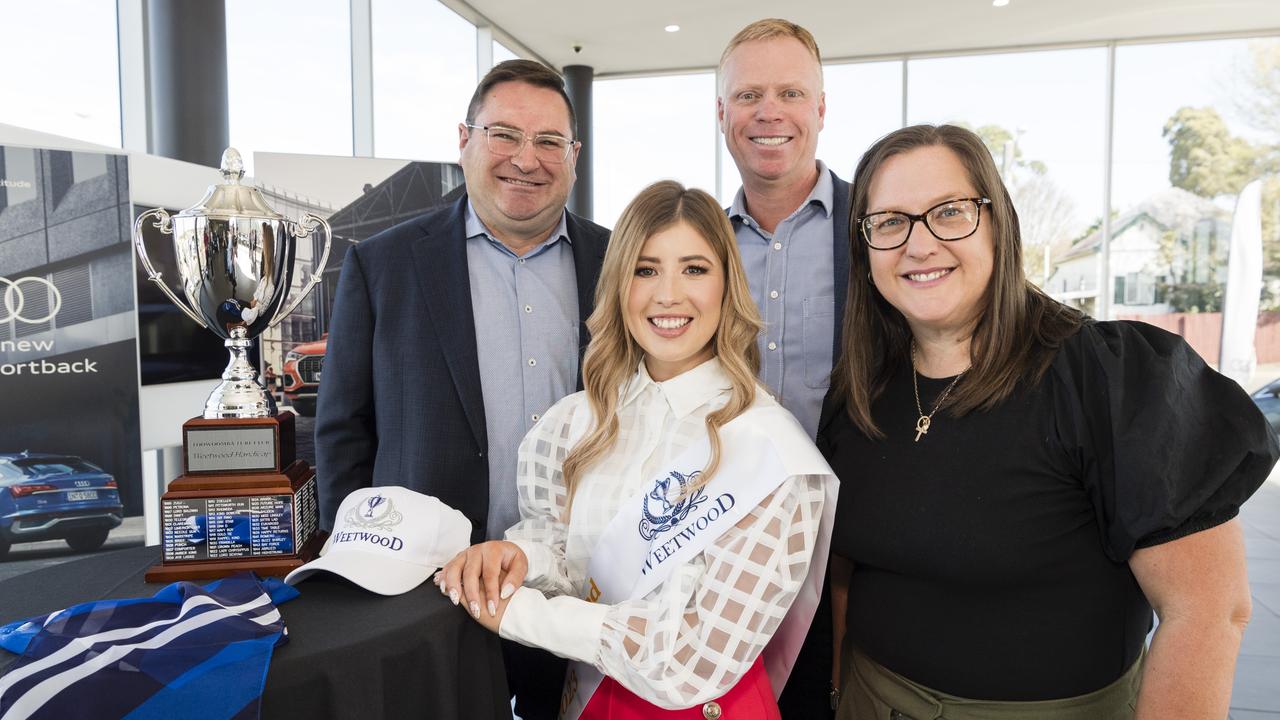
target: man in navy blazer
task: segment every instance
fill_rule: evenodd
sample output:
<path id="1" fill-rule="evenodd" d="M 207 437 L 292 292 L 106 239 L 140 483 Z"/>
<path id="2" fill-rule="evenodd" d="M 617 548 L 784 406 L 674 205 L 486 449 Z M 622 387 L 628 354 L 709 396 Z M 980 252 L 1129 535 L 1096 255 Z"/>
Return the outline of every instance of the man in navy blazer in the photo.
<path id="1" fill-rule="evenodd" d="M 816 147 L 826 114 L 820 53 L 813 36 L 804 28 L 782 19 L 764 19 L 744 27 L 725 47 L 718 70 L 717 103 L 718 121 L 743 183 L 729 210 L 751 290 L 766 326 L 760 335 L 761 379 L 812 436 L 816 435 L 831 370 L 840 347 L 848 270 L 850 186 L 816 159 Z M 831 717 L 832 621 L 829 594 L 825 592 L 807 638 L 779 702 L 783 719 Z"/>
<path id="2" fill-rule="evenodd" d="M 344 262 L 333 309 L 316 424 L 316 450 L 321 526 L 331 529 L 341 500 L 358 487 L 398 484 L 435 497 L 464 513 L 472 523 L 472 543 L 497 538 L 519 518 L 515 482 L 517 446 L 545 409 L 580 386 L 580 359 L 589 337 L 586 328 L 609 231 L 565 210 L 579 150 L 574 113 L 559 74 L 534 61 L 514 60 L 498 64 L 478 85 L 458 134 L 467 193 L 459 200 L 389 229 L 351 248 Z M 518 712 L 526 719 L 556 716 L 564 670 L 555 671 L 552 655 L 514 659 L 523 649 L 504 645 Z M 525 670 L 546 670 L 546 675 L 530 679 L 518 676 Z"/>

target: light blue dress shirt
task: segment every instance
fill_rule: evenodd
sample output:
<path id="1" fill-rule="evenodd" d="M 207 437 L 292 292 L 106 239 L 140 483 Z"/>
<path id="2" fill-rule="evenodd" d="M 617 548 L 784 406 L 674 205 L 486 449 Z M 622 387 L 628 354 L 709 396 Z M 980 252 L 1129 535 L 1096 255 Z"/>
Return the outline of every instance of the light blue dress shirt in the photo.
<path id="1" fill-rule="evenodd" d="M 819 179 L 807 198 L 792 214 L 779 223 L 772 234 L 764 230 L 747 212 L 744 190 L 740 188 L 729 211 L 751 291 L 766 326 L 758 340 L 761 357 L 761 381 L 775 394 L 780 404 L 793 413 L 811 437 L 815 437 L 833 363 L 834 322 L 833 235 L 833 181 L 825 164 L 818 160 Z"/>
<path id="2" fill-rule="evenodd" d="M 488 444 L 489 498 L 486 538 L 501 539 L 505 531 L 519 520 L 516 483 L 517 452 L 520 441 L 549 407 L 576 389 L 578 369 L 579 312 L 574 259 L 564 214 L 549 238 L 524 256 L 518 256 L 492 235 L 468 202 L 466 224 L 468 269 Z"/>

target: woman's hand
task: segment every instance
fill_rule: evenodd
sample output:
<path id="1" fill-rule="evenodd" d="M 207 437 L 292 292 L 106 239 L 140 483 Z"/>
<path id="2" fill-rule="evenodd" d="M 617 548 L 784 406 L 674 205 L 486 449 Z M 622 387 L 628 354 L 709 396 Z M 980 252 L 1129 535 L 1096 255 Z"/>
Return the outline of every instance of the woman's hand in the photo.
<path id="1" fill-rule="evenodd" d="M 435 576 L 434 581 L 455 605 L 463 601 L 473 617 L 495 633 L 508 599 L 523 582 L 528 570 L 528 559 L 517 544 L 507 541 L 490 541 L 469 547 L 450 560 Z M 482 605 L 487 611 L 487 616 L 482 615 Z"/>

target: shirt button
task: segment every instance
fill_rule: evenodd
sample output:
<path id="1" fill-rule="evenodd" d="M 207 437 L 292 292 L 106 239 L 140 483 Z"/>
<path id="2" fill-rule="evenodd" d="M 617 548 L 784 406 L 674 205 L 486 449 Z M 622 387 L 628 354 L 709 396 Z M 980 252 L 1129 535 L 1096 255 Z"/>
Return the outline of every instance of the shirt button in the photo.
<path id="1" fill-rule="evenodd" d="M 771 299 L 776 299 L 778 298 L 780 294 L 777 290 L 772 290 L 769 295 Z"/>
<path id="2" fill-rule="evenodd" d="M 524 312 L 528 313 L 532 313 L 533 309 L 531 305 L 525 305 L 524 308 Z"/>
<path id="3" fill-rule="evenodd" d="M 781 250 L 783 245 L 779 242 L 775 242 L 773 246 L 774 251 Z"/>
<path id="4" fill-rule="evenodd" d="M 702 715 L 705 720 L 719 720 L 722 716 L 722 710 L 718 703 L 714 701 L 712 701 L 705 704 L 702 709 Z"/>
<path id="5" fill-rule="evenodd" d="M 540 419 L 540 415 L 538 414 L 532 414 L 531 417 L 532 421 L 536 423 Z"/>
<path id="6" fill-rule="evenodd" d="M 526 260 L 525 258 L 521 258 L 518 260 L 519 264 L 525 264 Z"/>
<path id="7" fill-rule="evenodd" d="M 530 367 L 535 367 L 537 363 L 536 364 L 536 359 L 532 358 L 529 358 L 527 362 Z"/>
<path id="8" fill-rule="evenodd" d="M 777 348 L 777 343 L 775 342 L 769 342 L 767 346 L 770 351 L 776 350 Z"/>

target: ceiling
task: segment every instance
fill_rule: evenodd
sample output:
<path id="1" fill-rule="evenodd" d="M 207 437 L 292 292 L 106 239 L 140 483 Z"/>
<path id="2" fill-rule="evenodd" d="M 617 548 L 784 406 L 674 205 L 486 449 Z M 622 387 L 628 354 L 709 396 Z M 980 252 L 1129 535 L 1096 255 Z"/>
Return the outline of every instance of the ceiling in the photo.
<path id="1" fill-rule="evenodd" d="M 1010 0 L 1006 7 L 993 7 L 991 0 L 794 0 L 788 3 L 759 0 L 595 0 L 442 0 L 475 24 L 494 26 L 496 39 L 512 41 L 558 68 L 572 63 L 593 66 L 597 75 L 661 72 L 714 67 L 724 46 L 737 30 L 756 19 L 780 15 L 813 31 L 825 59 L 847 59 L 891 55 L 1092 42 L 1199 34 L 1280 33 L 1280 0 Z M 680 32 L 663 31 L 670 24 L 680 25 Z"/>

